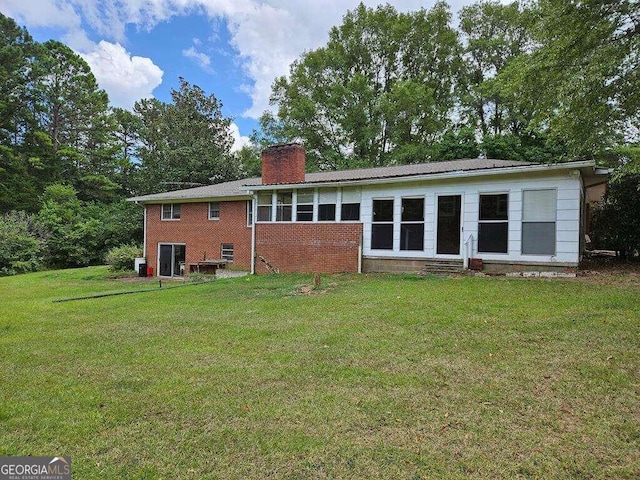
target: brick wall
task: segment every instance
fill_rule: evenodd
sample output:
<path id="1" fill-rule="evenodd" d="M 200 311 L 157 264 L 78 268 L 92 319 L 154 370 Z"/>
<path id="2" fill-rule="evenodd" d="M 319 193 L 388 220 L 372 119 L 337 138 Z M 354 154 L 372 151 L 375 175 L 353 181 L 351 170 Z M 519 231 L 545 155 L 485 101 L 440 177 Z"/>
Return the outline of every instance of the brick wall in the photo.
<path id="1" fill-rule="evenodd" d="M 221 243 L 232 243 L 234 247 L 234 261 L 229 267 L 248 271 L 251 267 L 251 228 L 247 227 L 246 208 L 246 201 L 220 202 L 220 220 L 208 220 L 208 203 L 182 203 L 180 220 L 170 221 L 161 221 L 161 205 L 147 205 L 147 224 L 146 257 L 148 266 L 154 267 L 154 275 L 157 275 L 158 243 L 186 243 L 186 264 L 196 263 L 204 258 L 221 258 Z"/>
<path id="2" fill-rule="evenodd" d="M 256 228 L 256 255 L 261 256 L 273 266 L 283 273 L 310 273 L 314 272 L 325 273 L 358 272 L 358 264 L 359 249 L 362 233 L 362 223 L 257 223 Z M 256 263 L 256 273 L 266 273 L 267 269 L 263 262 L 258 259 Z"/>
<path id="3" fill-rule="evenodd" d="M 299 144 L 292 143 L 292 144 L 277 145 L 265 149 L 262 153 L 262 184 L 268 184 L 300 183 L 305 181 L 305 159 L 306 161 L 305 149 Z"/>

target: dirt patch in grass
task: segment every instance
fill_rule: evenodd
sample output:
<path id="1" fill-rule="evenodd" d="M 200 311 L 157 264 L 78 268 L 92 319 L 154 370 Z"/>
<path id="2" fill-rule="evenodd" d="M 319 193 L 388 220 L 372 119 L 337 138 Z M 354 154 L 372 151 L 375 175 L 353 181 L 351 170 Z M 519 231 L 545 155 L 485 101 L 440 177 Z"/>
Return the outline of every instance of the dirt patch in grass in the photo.
<path id="1" fill-rule="evenodd" d="M 636 285 L 640 284 L 640 261 L 636 260 L 627 261 L 618 259 L 614 257 L 596 257 L 594 258 L 585 258 L 581 263 L 577 275 L 577 280 L 585 281 L 591 283 L 613 285 L 611 284 L 626 285 Z"/>

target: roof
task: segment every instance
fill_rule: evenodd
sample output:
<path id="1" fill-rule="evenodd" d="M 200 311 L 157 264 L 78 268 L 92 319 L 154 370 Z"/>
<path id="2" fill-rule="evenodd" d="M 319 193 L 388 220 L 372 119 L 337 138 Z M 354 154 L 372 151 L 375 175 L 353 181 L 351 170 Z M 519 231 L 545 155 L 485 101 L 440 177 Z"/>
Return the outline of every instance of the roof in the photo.
<path id="1" fill-rule="evenodd" d="M 145 203 L 161 203 L 164 201 L 215 198 L 226 198 L 241 197 L 250 198 L 251 195 L 247 192 L 245 185 L 258 183 L 262 182 L 260 177 L 255 177 L 216 184 L 186 189 L 134 197 L 127 199 L 130 201 Z"/>
<path id="2" fill-rule="evenodd" d="M 386 179 L 459 171 L 468 171 L 508 167 L 530 165 L 535 163 L 503 160 L 483 159 L 462 159 L 457 160 L 393 166 L 336 171 L 331 171 L 312 173 L 306 175 L 305 183 L 334 182 L 375 179 Z"/>
<path id="3" fill-rule="evenodd" d="M 549 165 L 531 162 L 489 159 L 464 159 L 458 160 L 350 170 L 307 173 L 305 177 L 305 182 L 289 185 L 298 186 L 323 184 L 360 183 L 378 183 L 403 179 L 407 180 L 446 176 L 458 176 L 507 173 L 507 172 L 536 170 L 552 168 L 577 168 L 594 167 L 594 162 L 573 162 L 553 164 Z M 260 176 L 188 189 L 128 198 L 128 200 L 143 203 L 160 203 L 179 200 L 184 201 L 195 201 L 205 199 L 247 199 L 251 197 L 250 191 L 268 189 L 272 189 L 280 185 L 262 185 Z"/>

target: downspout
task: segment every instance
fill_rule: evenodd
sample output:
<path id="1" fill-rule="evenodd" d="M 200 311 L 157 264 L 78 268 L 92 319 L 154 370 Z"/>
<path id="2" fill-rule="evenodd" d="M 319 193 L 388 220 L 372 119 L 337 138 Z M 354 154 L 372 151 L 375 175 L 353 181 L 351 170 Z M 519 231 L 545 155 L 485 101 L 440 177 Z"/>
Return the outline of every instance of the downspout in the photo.
<path id="1" fill-rule="evenodd" d="M 357 273 L 361 274 L 362 272 L 362 259 L 363 247 L 363 243 L 362 232 L 360 235 L 358 247 L 358 262 Z"/>
<path id="2" fill-rule="evenodd" d="M 255 274 L 256 256 L 256 232 L 257 210 L 257 194 L 253 194 L 251 207 L 252 213 L 251 250 L 251 274 L 253 275 Z"/>
<path id="3" fill-rule="evenodd" d="M 136 200 L 135 204 L 143 207 L 143 255 L 142 255 L 146 262 L 147 239 L 147 208 L 145 204 L 141 204 L 137 201 Z"/>

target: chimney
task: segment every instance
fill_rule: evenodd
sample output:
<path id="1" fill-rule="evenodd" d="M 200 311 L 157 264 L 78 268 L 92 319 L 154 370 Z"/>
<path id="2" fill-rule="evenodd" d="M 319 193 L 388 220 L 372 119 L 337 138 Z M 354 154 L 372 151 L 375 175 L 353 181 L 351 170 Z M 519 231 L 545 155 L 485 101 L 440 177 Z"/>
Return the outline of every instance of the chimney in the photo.
<path id="1" fill-rule="evenodd" d="M 305 181 L 305 150 L 303 146 L 297 143 L 287 143 L 289 144 L 276 145 L 269 147 L 262 152 L 262 184 L 266 185 L 275 184 L 280 184 L 301 183 Z"/>

